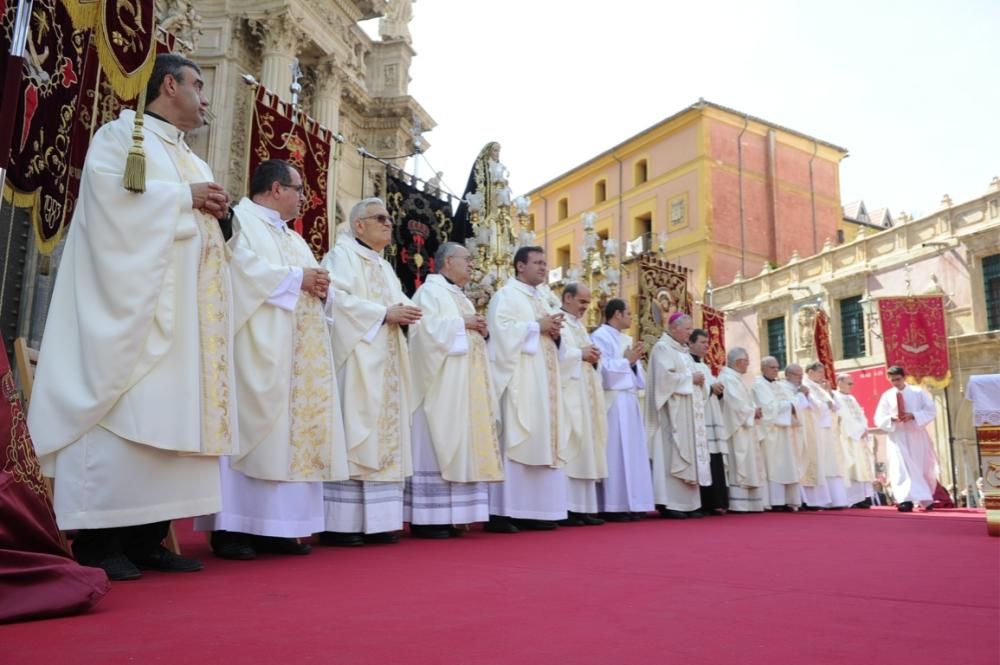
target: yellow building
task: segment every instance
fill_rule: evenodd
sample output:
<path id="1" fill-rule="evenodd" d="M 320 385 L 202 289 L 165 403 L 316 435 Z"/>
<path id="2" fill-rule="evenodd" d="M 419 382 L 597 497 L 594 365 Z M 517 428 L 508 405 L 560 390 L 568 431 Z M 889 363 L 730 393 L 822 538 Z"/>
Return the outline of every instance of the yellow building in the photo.
<path id="1" fill-rule="evenodd" d="M 634 303 L 638 287 L 638 271 L 629 265 L 637 252 L 662 250 L 666 259 L 693 271 L 689 288 L 698 301 L 708 284 L 729 284 L 737 275 L 756 274 L 764 263 L 785 263 L 796 253 L 803 256 L 818 253 L 827 239 L 836 240 L 843 223 L 839 183 L 839 163 L 848 153 L 843 148 L 729 108 L 702 100 L 531 191 L 530 219 L 553 269 L 579 267 L 582 261 L 583 213 L 596 213 L 595 229 L 600 238 L 617 240 L 624 270 L 619 293 Z"/>

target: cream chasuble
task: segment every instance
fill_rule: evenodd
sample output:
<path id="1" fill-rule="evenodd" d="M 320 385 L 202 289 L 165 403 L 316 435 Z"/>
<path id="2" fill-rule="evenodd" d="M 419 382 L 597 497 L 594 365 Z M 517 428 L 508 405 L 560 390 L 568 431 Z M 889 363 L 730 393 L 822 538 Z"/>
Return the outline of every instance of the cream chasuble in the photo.
<path id="1" fill-rule="evenodd" d="M 763 377 L 758 377 L 753 384 L 752 392 L 755 405 L 762 409 L 762 416 L 757 425 L 761 430 L 768 482 L 784 485 L 798 485 L 802 477 L 801 462 L 801 434 L 797 419 L 793 412 L 795 394 L 790 391 L 785 383 L 780 381 L 769 381 Z M 779 505 L 784 504 L 780 497 L 772 497 L 772 504 L 777 500 Z"/>
<path id="2" fill-rule="evenodd" d="M 557 347 L 549 336 L 539 334 L 537 320 L 552 313 L 540 291 L 515 279 L 505 284 L 490 300 L 487 315 L 491 335 L 489 341 L 493 362 L 494 385 L 501 402 L 503 448 L 507 458 L 525 465 L 559 468 L 565 465 L 567 458 L 567 431 L 565 427 L 560 396 L 560 379 Z"/>
<path id="3" fill-rule="evenodd" d="M 329 333 L 323 303 L 311 295 L 299 294 L 293 312 L 263 301 L 237 332 L 235 340 L 236 373 L 240 428 L 240 452 L 229 466 L 253 478 L 278 481 L 308 481 L 343 480 L 348 478 L 345 437 Z M 257 257 L 269 273 L 266 278 L 273 291 L 288 275 L 289 267 L 314 268 L 319 266 L 310 249 L 300 235 L 283 225 L 279 227 L 265 217 L 267 210 L 244 198 L 234 209 L 242 230 L 237 245 Z"/>
<path id="4" fill-rule="evenodd" d="M 566 473 L 569 478 L 589 480 L 598 480 L 608 476 L 607 454 L 607 417 L 601 377 L 593 366 L 582 359 L 583 349 L 592 344 L 586 329 L 577 317 L 566 313 L 561 332 L 561 350 L 560 370 L 564 411 L 568 432 Z"/>
<path id="5" fill-rule="evenodd" d="M 875 479 L 875 461 L 871 442 L 868 436 L 868 424 L 866 416 L 862 408 L 853 395 L 843 393 L 838 390 L 832 393 L 839 404 L 840 425 L 839 432 L 841 444 L 848 454 L 849 466 L 849 478 L 854 483 L 861 483 L 870 485 Z"/>
<path id="6" fill-rule="evenodd" d="M 346 436 L 351 479 L 368 481 L 401 482 L 412 473 L 410 426 L 415 403 L 412 390 L 410 363 L 406 339 L 400 326 L 383 324 L 387 308 L 396 304 L 413 304 L 404 294 L 392 267 L 377 253 L 362 245 L 351 235 L 344 233 L 339 235 L 335 246 L 321 262 L 330 273 L 334 297 L 331 334 Z"/>
<path id="7" fill-rule="evenodd" d="M 847 449 L 842 446 L 839 435 L 839 405 L 830 392 L 807 376 L 803 378 L 803 383 L 809 391 L 809 398 L 816 413 L 818 451 L 827 477 L 836 477 L 847 479 L 849 475 L 849 458 Z"/>
<path id="8" fill-rule="evenodd" d="M 424 411 L 442 478 L 452 482 L 503 481 L 503 465 L 499 447 L 497 426 L 499 409 L 493 386 L 486 342 L 480 333 L 466 329 L 464 316 L 475 315 L 475 308 L 461 289 L 438 274 L 431 274 L 414 295 L 413 302 L 424 311 L 420 322 L 409 329 L 409 345 L 415 392 L 415 403 Z"/>
<path id="9" fill-rule="evenodd" d="M 721 406 L 723 430 L 723 435 L 729 443 L 730 450 L 727 475 L 730 486 L 749 488 L 762 487 L 766 480 L 766 471 L 760 445 L 763 431 L 755 427 L 755 417 L 756 406 L 749 390 L 743 380 L 743 376 L 729 367 L 723 367 L 718 378 L 724 386 L 725 390 Z"/>

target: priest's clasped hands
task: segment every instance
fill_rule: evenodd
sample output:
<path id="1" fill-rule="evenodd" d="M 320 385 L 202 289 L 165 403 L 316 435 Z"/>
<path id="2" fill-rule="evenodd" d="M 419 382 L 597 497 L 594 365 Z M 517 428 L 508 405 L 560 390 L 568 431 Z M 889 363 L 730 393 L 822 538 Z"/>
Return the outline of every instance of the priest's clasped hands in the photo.
<path id="1" fill-rule="evenodd" d="M 488 330 L 486 318 L 478 314 L 472 314 L 464 317 L 466 329 L 477 332 L 485 338 L 488 337 Z"/>
<path id="2" fill-rule="evenodd" d="M 320 268 L 303 268 L 303 275 L 301 287 L 301 291 L 308 293 L 322 300 L 326 300 L 330 284 L 330 277 L 327 270 Z"/>
<path id="3" fill-rule="evenodd" d="M 554 340 L 559 340 L 562 325 L 564 320 L 564 315 L 559 313 L 544 316 L 538 320 L 540 334 L 548 336 Z"/>
<path id="4" fill-rule="evenodd" d="M 418 307 L 400 303 L 395 305 L 390 306 L 386 311 L 384 322 L 390 325 L 408 325 L 416 323 L 422 318 L 422 310 Z"/>
<path id="5" fill-rule="evenodd" d="M 222 186 L 213 182 L 191 183 L 192 208 L 201 211 L 218 219 L 225 217 L 228 213 L 231 198 Z"/>

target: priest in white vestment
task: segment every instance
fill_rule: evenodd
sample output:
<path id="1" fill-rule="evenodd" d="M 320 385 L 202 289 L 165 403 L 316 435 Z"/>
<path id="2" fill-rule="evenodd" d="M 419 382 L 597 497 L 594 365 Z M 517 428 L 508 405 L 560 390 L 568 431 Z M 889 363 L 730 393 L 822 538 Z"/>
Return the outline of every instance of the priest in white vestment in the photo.
<path id="1" fill-rule="evenodd" d="M 936 408 L 930 395 L 919 387 L 907 385 L 904 367 L 894 366 L 886 370 L 893 387 L 886 391 L 879 400 L 874 419 L 876 426 L 887 433 L 886 455 L 888 464 L 888 478 L 898 510 L 902 512 L 911 512 L 916 504 L 927 510 L 931 510 L 933 502 L 933 492 L 937 485 L 938 465 L 933 443 L 926 427 L 936 418 Z"/>
<path id="2" fill-rule="evenodd" d="M 503 467 L 498 438 L 499 407 L 493 386 L 486 340 L 489 334 L 485 317 L 479 315 L 462 290 L 472 278 L 472 258 L 468 249 L 458 243 L 445 242 L 436 251 L 434 264 L 437 269 L 414 294 L 413 302 L 423 313 L 421 321 L 409 329 L 409 345 L 416 403 L 412 426 L 413 474 L 406 484 L 405 509 L 412 536 L 429 538 L 445 538 L 463 533 L 454 526 L 487 521 L 489 517 L 488 483 L 503 480 Z"/>
<path id="3" fill-rule="evenodd" d="M 592 333 L 591 338 L 601 352 L 600 369 L 607 411 L 608 438 L 606 447 L 608 476 L 598 484 L 598 500 L 602 518 L 607 521 L 620 522 L 637 520 L 654 508 L 652 479 L 642 411 L 639 400 L 639 391 L 645 389 L 645 376 L 641 360 L 646 348 L 641 341 L 636 342 L 625 332 L 632 327 L 632 316 L 624 299 L 612 298 L 605 305 L 605 323 Z"/>
<path id="4" fill-rule="evenodd" d="M 552 310 L 545 295 L 538 287 L 545 283 L 548 275 L 544 249 L 534 246 L 518 248 L 514 258 L 515 278 L 507 282 L 491 299 L 487 312 L 494 383 L 500 403 L 505 480 L 490 486 L 490 519 L 485 528 L 492 532 L 513 533 L 521 529 L 544 530 L 556 528 L 556 521 L 567 518 L 568 508 L 566 465 L 568 430 L 560 394 L 559 350 L 556 345 L 564 315 Z"/>
<path id="5" fill-rule="evenodd" d="M 862 407 L 851 393 L 854 383 L 853 377 L 847 373 L 837 374 L 838 389 L 832 393 L 839 405 L 840 424 L 839 435 L 842 447 L 848 459 L 848 473 L 847 502 L 853 508 L 867 509 L 871 507 L 874 494 L 875 468 L 874 452 L 871 439 L 868 434 L 868 419 Z"/>
<path id="6" fill-rule="evenodd" d="M 568 282 L 561 295 L 562 309 L 565 315 L 560 338 L 560 358 L 561 392 L 568 433 L 566 473 L 568 478 L 568 517 L 559 524 L 567 526 L 588 526 L 600 525 L 605 522 L 593 514 L 598 513 L 597 483 L 607 476 L 607 420 L 601 378 L 596 368 L 600 360 L 600 351 L 592 342 L 581 319 L 591 304 L 591 292 L 587 285 L 577 282 Z"/>
<path id="7" fill-rule="evenodd" d="M 809 388 L 803 384 L 804 376 L 804 369 L 796 363 L 790 363 L 784 370 L 786 388 L 795 394 L 796 417 L 800 439 L 800 466 L 802 474 L 800 480 L 803 510 L 815 510 L 828 507 L 831 501 L 826 479 L 825 459 L 820 450 L 822 443 L 819 439 L 821 414 L 825 409 L 824 405 L 814 401 Z"/>
<path id="8" fill-rule="evenodd" d="M 847 488 L 850 483 L 849 476 L 849 463 L 846 451 L 842 445 L 839 433 L 840 422 L 839 405 L 828 388 L 825 366 L 821 362 L 816 361 L 806 366 L 802 383 L 809 391 L 808 395 L 812 408 L 814 432 L 818 455 L 821 460 L 829 501 L 826 505 L 820 507 L 837 509 L 847 507 Z"/>
<path id="9" fill-rule="evenodd" d="M 176 555 L 161 546 L 171 520 L 220 510 L 218 456 L 233 452 L 238 437 L 232 351 L 233 305 L 228 236 L 233 234 L 227 194 L 185 142 L 185 132 L 203 126 L 207 109 L 199 67 L 179 55 L 159 55 L 149 82 L 142 133 L 145 156 L 145 193 L 131 193 L 123 187 L 123 175 L 136 117 L 130 109 L 98 130 L 90 144 L 83 171 L 80 192 L 57 277 L 41 348 L 28 419 L 30 431 L 45 473 L 54 477 L 54 507 L 61 530 L 79 530 L 72 547 L 80 563 L 103 568 L 113 580 L 138 579 L 143 568 L 173 571 L 201 570 L 201 562 Z"/>
<path id="10" fill-rule="evenodd" d="M 699 476 L 702 512 L 711 515 L 724 515 L 727 511 L 729 502 L 726 473 L 728 450 L 722 431 L 721 403 L 724 399 L 724 385 L 712 374 L 711 369 L 704 361 L 710 342 L 709 333 L 703 329 L 695 328 L 688 343 L 693 371 L 701 372 L 705 379 L 704 399 L 700 407 L 704 414 L 705 430 L 704 444 L 696 436 L 696 445 L 704 445 L 704 454 L 699 449 L 699 459 L 706 455 L 709 463 L 708 473 Z M 697 399 L 694 406 L 699 409 Z"/>
<path id="11" fill-rule="evenodd" d="M 702 517 L 699 484 L 700 477 L 708 472 L 707 448 L 702 465 L 697 458 L 696 431 L 700 428 L 704 437 L 704 425 L 703 414 L 700 421 L 695 411 L 693 394 L 697 391 L 703 398 L 706 390 L 706 378 L 703 373 L 694 371 L 687 345 L 693 328 L 691 317 L 680 312 L 674 312 L 667 321 L 667 328 L 654 347 L 649 360 L 649 377 L 646 394 L 646 426 L 651 460 L 655 503 L 661 516 L 674 519 Z"/>
<path id="12" fill-rule="evenodd" d="M 250 198 L 244 198 L 234 209 L 241 228 L 237 245 L 258 259 L 260 276 L 275 289 L 243 320 L 236 321 L 235 356 L 240 442 L 238 455 L 221 460 L 222 511 L 196 520 L 195 529 L 212 531 L 211 545 L 217 557 L 239 560 L 255 559 L 257 552 L 300 555 L 310 553 L 310 545 L 295 540 L 324 530 L 323 480 L 345 480 L 348 476 L 344 431 L 324 303 L 332 304 L 329 275 L 318 264 L 305 240 L 287 224 L 298 215 L 304 190 L 300 173 L 285 161 L 267 159 L 251 175 Z"/>
<path id="13" fill-rule="evenodd" d="M 727 478 L 729 493 L 729 510 L 735 512 L 762 512 L 767 504 L 766 469 L 761 443 L 764 430 L 756 426 L 762 415 L 762 409 L 755 404 L 752 393 L 744 381 L 749 365 L 749 356 L 746 350 L 740 347 L 733 347 L 727 354 L 727 366 L 722 369 L 718 378 L 724 387 L 724 398 L 721 403 L 722 421 L 722 434 L 726 441 L 728 451 Z"/>
<path id="14" fill-rule="evenodd" d="M 756 379 L 752 387 L 752 392 L 755 405 L 761 409 L 761 417 L 757 425 L 761 430 L 762 446 L 766 467 L 768 495 L 767 503 L 774 512 L 791 512 L 801 505 L 802 451 L 801 431 L 796 412 L 796 404 L 802 405 L 799 397 L 800 393 L 795 393 L 788 382 L 778 380 L 779 366 L 777 359 L 769 355 L 761 360 L 761 376 Z"/>
<path id="15" fill-rule="evenodd" d="M 323 543 L 351 547 L 369 542 L 396 543 L 404 520 L 404 482 L 412 473 L 410 421 L 415 407 L 408 348 L 402 327 L 419 322 L 422 312 L 405 295 L 393 268 L 381 255 L 391 241 L 393 222 L 380 198 L 368 198 L 355 205 L 349 215 L 348 233 L 340 234 L 334 247 L 321 262 L 331 275 L 334 296 L 331 334 L 347 441 L 350 480 L 325 483 L 326 530 L 320 538 Z"/>

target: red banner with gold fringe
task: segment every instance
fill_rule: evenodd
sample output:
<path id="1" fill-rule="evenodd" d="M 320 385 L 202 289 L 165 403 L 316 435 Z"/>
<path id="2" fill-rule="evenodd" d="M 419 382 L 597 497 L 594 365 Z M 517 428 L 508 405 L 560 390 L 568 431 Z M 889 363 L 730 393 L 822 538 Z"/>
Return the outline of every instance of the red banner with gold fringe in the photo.
<path id="1" fill-rule="evenodd" d="M 701 327 L 709 334 L 709 346 L 704 359 L 711 369 L 713 374 L 717 376 L 726 363 L 725 334 L 725 318 L 723 312 L 703 303 L 700 307 L 702 316 Z"/>
<path id="2" fill-rule="evenodd" d="M 307 116 L 300 114 L 293 121 L 293 108 L 262 86 L 258 87 L 254 98 L 247 164 L 247 181 L 260 163 L 269 159 L 281 159 L 287 161 L 298 170 L 302 178 L 305 198 L 300 211 L 300 217 L 294 220 L 294 229 L 303 236 L 318 260 L 329 250 L 329 221 L 327 187 L 333 144 L 332 132 Z"/>
<path id="3" fill-rule="evenodd" d="M 915 383 L 922 383 L 937 388 L 944 388 L 951 382 L 951 376 L 948 349 L 948 338 L 943 295 L 879 298 L 878 303 L 881 329 L 887 366 L 899 365 L 905 368 L 909 380 Z"/>
<path id="4" fill-rule="evenodd" d="M 831 340 L 829 317 L 822 308 L 818 308 L 814 320 L 814 342 L 818 361 L 824 365 L 824 374 L 830 390 L 834 390 L 837 386 L 833 352 Z"/>

